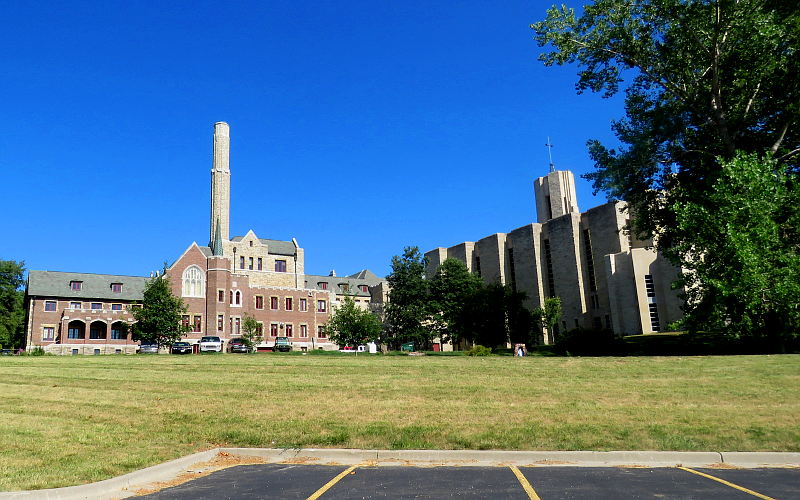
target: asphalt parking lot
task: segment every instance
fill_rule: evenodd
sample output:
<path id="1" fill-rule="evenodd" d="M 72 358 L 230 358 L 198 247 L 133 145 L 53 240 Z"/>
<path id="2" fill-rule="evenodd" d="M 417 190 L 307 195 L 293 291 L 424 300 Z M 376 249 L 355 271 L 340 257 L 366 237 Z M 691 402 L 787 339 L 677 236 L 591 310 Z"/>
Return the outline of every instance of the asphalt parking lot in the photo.
<path id="1" fill-rule="evenodd" d="M 164 500 L 169 499 L 353 499 L 376 498 L 409 499 L 471 498 L 552 500 L 559 499 L 754 499 L 800 499 L 800 468 L 725 469 L 666 467 L 653 468 L 639 467 L 501 467 L 442 466 L 436 467 L 260 464 L 235 466 L 139 498 Z"/>

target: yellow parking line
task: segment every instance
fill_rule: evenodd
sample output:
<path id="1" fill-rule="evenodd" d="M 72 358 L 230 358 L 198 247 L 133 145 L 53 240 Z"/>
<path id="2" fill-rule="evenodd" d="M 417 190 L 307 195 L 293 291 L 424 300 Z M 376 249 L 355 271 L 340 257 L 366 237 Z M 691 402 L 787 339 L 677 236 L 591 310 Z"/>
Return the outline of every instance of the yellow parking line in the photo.
<path id="1" fill-rule="evenodd" d="M 747 493 L 762 499 L 767 500 L 776 500 L 773 498 L 748 489 L 714 476 L 698 471 L 689 468 L 683 467 L 678 467 L 679 469 L 696 474 L 721 483 L 736 489 Z"/>
<path id="2" fill-rule="evenodd" d="M 535 491 L 532 486 L 521 472 L 516 466 L 508 466 L 515 475 L 526 492 L 531 500 L 541 500 Z"/>
<path id="3" fill-rule="evenodd" d="M 344 477 L 349 474 L 360 465 L 354 465 L 345 470 L 336 476 L 323 486 L 310 496 L 309 496 L 307 500 L 316 500 L 322 496 L 325 492 L 333 486 Z"/>

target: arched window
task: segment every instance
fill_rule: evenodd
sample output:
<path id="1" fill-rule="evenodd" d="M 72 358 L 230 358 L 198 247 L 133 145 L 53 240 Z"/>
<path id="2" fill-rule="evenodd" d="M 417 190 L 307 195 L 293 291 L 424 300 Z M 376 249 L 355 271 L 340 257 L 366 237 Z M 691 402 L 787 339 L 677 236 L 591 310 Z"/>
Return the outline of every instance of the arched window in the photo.
<path id="1" fill-rule="evenodd" d="M 193 265 L 188 267 L 184 272 L 182 278 L 183 285 L 182 290 L 182 296 L 187 297 L 205 297 L 205 283 L 203 271 L 197 266 Z"/>
<path id="2" fill-rule="evenodd" d="M 235 304 L 237 305 L 241 305 L 241 295 L 240 291 L 237 290 L 235 294 Z"/>

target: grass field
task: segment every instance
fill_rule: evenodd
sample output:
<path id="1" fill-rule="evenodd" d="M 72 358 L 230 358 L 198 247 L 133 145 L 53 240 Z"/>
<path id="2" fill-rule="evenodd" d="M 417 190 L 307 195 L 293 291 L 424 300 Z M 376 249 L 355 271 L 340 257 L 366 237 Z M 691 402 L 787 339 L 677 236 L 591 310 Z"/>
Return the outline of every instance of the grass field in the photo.
<path id="1" fill-rule="evenodd" d="M 0 490 L 45 488 L 93 482 L 215 446 L 274 447 L 331 447 L 417 449 L 611 450 L 616 449 L 665 450 L 800 451 L 800 355 L 756 356 L 592 358 L 498 357 L 313 356 L 263 354 L 186 356 L 0 357 Z"/>

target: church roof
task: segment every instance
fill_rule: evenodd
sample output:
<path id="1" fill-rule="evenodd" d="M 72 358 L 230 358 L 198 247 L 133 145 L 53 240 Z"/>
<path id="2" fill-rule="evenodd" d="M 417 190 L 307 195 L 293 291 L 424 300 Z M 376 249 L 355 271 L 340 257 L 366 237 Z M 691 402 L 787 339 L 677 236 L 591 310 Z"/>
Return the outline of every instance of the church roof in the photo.
<path id="1" fill-rule="evenodd" d="M 125 301 L 142 300 L 145 284 L 148 277 L 65 272 L 30 270 L 28 274 L 28 283 L 27 292 L 28 296 L 92 299 L 120 300 Z M 113 292 L 111 286 L 114 282 L 122 285 L 121 292 Z M 80 290 L 74 290 L 70 284 L 74 281 L 81 282 Z"/>
<path id="2" fill-rule="evenodd" d="M 268 254 L 292 256 L 296 255 L 296 247 L 292 241 L 286 241 L 267 239 L 257 238 L 261 243 L 268 246 Z M 245 236 L 235 236 L 230 240 L 234 242 L 239 242 L 243 240 Z"/>
<path id="3" fill-rule="evenodd" d="M 358 287 L 362 285 L 373 286 L 385 281 L 368 270 L 364 270 L 349 276 L 342 276 L 305 275 L 306 284 L 306 288 L 315 289 L 322 289 L 320 283 L 328 283 L 327 290 L 339 294 L 346 293 L 341 285 L 347 285 L 347 293 L 362 297 L 369 297 L 371 293 L 363 291 Z"/>

